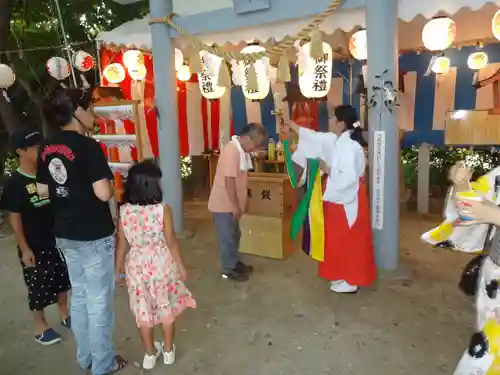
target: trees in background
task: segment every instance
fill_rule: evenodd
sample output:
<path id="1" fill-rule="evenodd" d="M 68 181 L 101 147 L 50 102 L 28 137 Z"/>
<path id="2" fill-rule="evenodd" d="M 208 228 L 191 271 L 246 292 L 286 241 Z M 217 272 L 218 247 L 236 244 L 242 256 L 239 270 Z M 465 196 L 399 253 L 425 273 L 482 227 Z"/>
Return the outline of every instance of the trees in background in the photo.
<path id="1" fill-rule="evenodd" d="M 148 12 L 148 2 L 145 0 L 125 6 L 120 5 L 111 0 L 0 0 L 0 61 L 11 66 L 16 73 L 16 83 L 7 91 L 10 102 L 0 93 L 0 165 L 4 166 L 6 157 L 8 134 L 21 126 L 29 125 L 44 128 L 45 121 L 42 109 L 43 100 L 60 82 L 50 77 L 46 71 L 46 62 L 50 57 L 59 56 L 67 58 L 60 25 L 58 19 L 56 1 L 59 1 L 65 31 L 70 43 L 82 43 L 72 46 L 73 51 L 84 50 L 95 56 L 97 55 L 96 45 L 93 39 L 99 31 L 112 29 L 127 21 L 145 16 Z M 86 78 L 91 84 L 96 82 L 95 70 L 86 74 Z M 70 86 L 72 82 L 68 81 L 66 85 Z M 19 50 L 27 50 L 24 52 L 16 52 Z"/>
<path id="2" fill-rule="evenodd" d="M 433 191 L 439 194 L 445 194 L 449 186 L 447 176 L 449 167 L 461 160 L 465 160 L 474 170 L 474 179 L 482 175 L 493 168 L 500 166 L 500 151 L 496 150 L 477 149 L 473 150 L 462 148 L 453 149 L 441 148 L 432 148 L 430 158 L 430 185 Z M 404 149 L 401 154 L 402 164 L 406 186 L 416 193 L 418 174 L 417 166 L 418 160 L 418 149 L 414 147 L 409 149 Z"/>

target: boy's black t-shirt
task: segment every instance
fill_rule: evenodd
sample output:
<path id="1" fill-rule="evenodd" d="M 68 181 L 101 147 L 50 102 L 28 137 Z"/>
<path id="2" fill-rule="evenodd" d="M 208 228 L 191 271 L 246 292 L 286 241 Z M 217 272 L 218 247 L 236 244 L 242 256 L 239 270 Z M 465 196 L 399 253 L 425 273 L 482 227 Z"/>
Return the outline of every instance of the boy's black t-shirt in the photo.
<path id="1" fill-rule="evenodd" d="M 103 152 L 98 142 L 91 138 L 74 131 L 62 131 L 57 135 L 49 140 L 41 147 L 38 164 L 37 182 L 49 186 L 49 195 L 53 205 L 55 228 L 55 237 L 79 241 L 94 241 L 112 235 L 114 231 L 114 226 L 108 202 L 103 202 L 97 198 L 93 190 L 93 183 L 103 179 L 113 180 L 113 175 Z"/>
<path id="2" fill-rule="evenodd" d="M 36 187 L 36 177 L 24 173 L 18 169 L 9 179 L 3 191 L 1 202 L 1 208 L 10 212 L 20 214 L 24 233 L 27 243 L 30 248 L 35 254 L 40 251 L 55 248 L 55 241 L 53 221 L 53 214 L 50 199 L 39 197 Z"/>

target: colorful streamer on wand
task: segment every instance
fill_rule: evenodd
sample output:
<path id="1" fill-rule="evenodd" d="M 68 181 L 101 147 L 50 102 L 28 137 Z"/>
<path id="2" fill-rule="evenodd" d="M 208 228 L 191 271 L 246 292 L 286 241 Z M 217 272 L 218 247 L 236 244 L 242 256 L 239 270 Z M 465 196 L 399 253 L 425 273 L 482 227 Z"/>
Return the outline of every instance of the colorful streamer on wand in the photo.
<path id="1" fill-rule="evenodd" d="M 302 187 L 304 183 L 307 183 L 307 190 L 292 218 L 291 223 L 291 239 L 295 241 L 303 228 L 303 234 L 302 245 L 303 251 L 316 261 L 324 261 L 324 247 L 325 239 L 323 206 L 322 193 L 322 185 L 321 172 L 319 166 L 319 161 L 314 159 L 308 159 L 306 168 L 303 172 L 304 182 L 302 177 L 298 182 L 293 165 L 290 144 L 288 139 L 284 139 L 285 166 L 293 189 Z M 283 112 L 278 108 L 271 113 L 279 117 L 281 130 L 284 128 L 284 123 Z"/>

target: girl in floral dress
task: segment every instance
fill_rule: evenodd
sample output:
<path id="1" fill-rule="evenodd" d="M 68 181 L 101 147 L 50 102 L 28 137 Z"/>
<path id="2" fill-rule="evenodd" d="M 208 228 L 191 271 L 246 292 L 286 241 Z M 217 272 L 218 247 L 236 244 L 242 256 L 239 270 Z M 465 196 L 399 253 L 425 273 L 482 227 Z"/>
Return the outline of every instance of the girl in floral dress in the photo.
<path id="1" fill-rule="evenodd" d="M 157 358 L 163 354 L 164 364 L 171 364 L 175 361 L 174 324 L 176 317 L 188 307 L 195 308 L 197 304 L 183 282 L 186 280 L 186 269 L 183 262 L 172 223 L 172 214 L 169 206 L 162 203 L 162 193 L 160 185 L 161 172 L 155 162 L 148 160 L 133 166 L 129 171 L 124 194 L 124 203 L 120 209 L 120 218 L 116 259 L 117 275 L 122 275 L 124 269 L 130 301 L 130 307 L 135 316 L 145 351 L 142 368 L 149 370 L 155 367 Z M 154 328 L 160 324 L 163 332 L 163 343 L 154 342 Z"/>

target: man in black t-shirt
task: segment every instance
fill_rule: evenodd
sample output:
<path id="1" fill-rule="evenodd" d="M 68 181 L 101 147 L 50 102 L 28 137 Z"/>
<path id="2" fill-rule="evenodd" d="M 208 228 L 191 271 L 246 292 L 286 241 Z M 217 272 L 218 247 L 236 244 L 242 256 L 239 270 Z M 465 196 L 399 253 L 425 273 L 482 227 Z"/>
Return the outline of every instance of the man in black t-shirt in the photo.
<path id="1" fill-rule="evenodd" d="M 41 148 L 37 178 L 38 183 L 48 186 L 48 191 L 54 207 L 55 223 L 55 235 L 59 238 L 77 241 L 94 241 L 113 235 L 115 229 L 108 201 L 103 201 L 94 193 L 93 184 L 104 179 L 110 184 L 113 179 L 113 175 L 99 143 L 93 139 L 75 131 L 62 131 Z"/>
<path id="2" fill-rule="evenodd" d="M 13 147 L 19 156 L 19 167 L 10 178 L 4 190 L 1 202 L 2 208 L 9 212 L 9 220 L 15 235 L 18 245 L 18 253 L 28 291 L 28 300 L 30 309 L 34 315 L 36 330 L 35 340 L 43 345 L 50 345 L 61 341 L 61 337 L 56 331 L 49 327 L 44 315 L 44 308 L 58 302 L 61 324 L 70 329 L 70 320 L 67 307 L 67 292 L 70 288 L 69 277 L 65 263 L 56 247 L 53 225 L 52 209 L 49 198 L 42 198 L 38 195 L 36 187 L 36 164 L 41 137 L 40 133 L 24 130 L 13 134 L 11 141 Z"/>
<path id="3" fill-rule="evenodd" d="M 58 127 L 59 132 L 42 146 L 39 154 L 37 176 L 37 189 L 40 195 L 50 197 L 53 207 L 56 242 L 65 257 L 72 286 L 71 310 L 72 328 L 77 345 L 77 361 L 84 371 L 90 369 L 93 375 L 102 375 L 116 372 L 124 368 L 127 363 L 122 357 L 116 354 L 112 339 L 114 321 L 115 249 L 114 224 L 110 210 L 109 201 L 113 195 L 112 181 L 113 176 L 100 144 L 86 134 L 94 129 L 94 117 L 91 105 L 91 92 L 75 89 L 59 89 L 48 98 L 45 108 L 46 114 L 52 125 Z"/>

